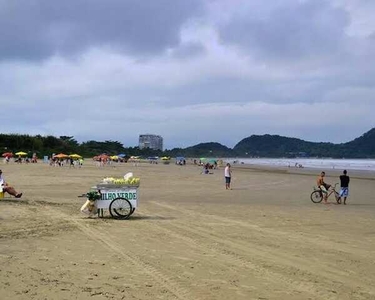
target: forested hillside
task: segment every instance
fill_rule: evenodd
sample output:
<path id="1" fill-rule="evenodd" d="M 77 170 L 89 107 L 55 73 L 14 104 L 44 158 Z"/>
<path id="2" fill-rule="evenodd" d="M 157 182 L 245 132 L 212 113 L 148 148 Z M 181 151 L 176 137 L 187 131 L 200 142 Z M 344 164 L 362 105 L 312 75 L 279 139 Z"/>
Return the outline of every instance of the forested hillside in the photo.
<path id="1" fill-rule="evenodd" d="M 362 136 L 350 142 L 340 144 L 308 142 L 300 139 L 279 136 L 277 135 L 253 135 L 240 141 L 233 149 L 234 153 L 238 156 L 280 157 L 294 157 L 298 156 L 315 157 L 351 158 L 375 158 L 375 127 Z"/>
<path id="2" fill-rule="evenodd" d="M 89 141 L 80 143 L 75 140 L 73 136 L 64 136 L 56 137 L 52 136 L 8 134 L 0 134 L 0 151 L 5 152 L 11 152 L 24 151 L 30 153 L 37 153 L 39 157 L 62 152 L 67 154 L 76 153 L 88 157 L 103 153 L 114 155 L 115 154 L 124 153 L 128 155 L 159 156 L 214 157 L 320 157 L 347 158 L 375 158 L 375 127 L 366 133 L 350 142 L 339 144 L 310 142 L 295 138 L 285 137 L 277 135 L 253 135 L 242 140 L 232 149 L 225 146 L 219 143 L 213 142 L 202 143 L 186 148 L 175 148 L 171 150 L 159 151 L 155 151 L 151 149 L 145 149 L 141 150 L 137 147 L 125 147 L 120 141 Z"/>

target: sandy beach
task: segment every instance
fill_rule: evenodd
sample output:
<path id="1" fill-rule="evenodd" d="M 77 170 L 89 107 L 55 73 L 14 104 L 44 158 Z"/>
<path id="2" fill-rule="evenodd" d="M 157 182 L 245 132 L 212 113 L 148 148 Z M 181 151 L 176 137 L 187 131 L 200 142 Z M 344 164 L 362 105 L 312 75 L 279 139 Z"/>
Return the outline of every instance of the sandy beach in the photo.
<path id="1" fill-rule="evenodd" d="M 316 181 L 317 171 L 255 168 L 233 166 L 233 190 L 225 190 L 222 168 L 209 175 L 201 175 L 201 168 L 193 165 L 182 166 L 144 163 L 134 167 L 131 163 L 98 168 L 88 160 L 81 169 L 51 167 L 42 163 L 23 165 L 9 164 L 0 166 L 7 181 L 24 193 L 21 199 L 7 197 L 0 201 L 0 299 L 184 299 L 188 300 L 203 299 L 286 299 L 375 299 L 375 183 L 373 175 L 357 173 L 352 177 L 348 205 L 315 204 L 310 201 L 310 194 Z M 141 178 L 139 207 L 129 220 L 115 220 L 110 217 L 89 219 L 78 211 L 85 198 L 77 198 L 106 176 L 121 176 L 130 171 Z M 339 171 L 327 171 L 327 183 L 338 182 Z"/>

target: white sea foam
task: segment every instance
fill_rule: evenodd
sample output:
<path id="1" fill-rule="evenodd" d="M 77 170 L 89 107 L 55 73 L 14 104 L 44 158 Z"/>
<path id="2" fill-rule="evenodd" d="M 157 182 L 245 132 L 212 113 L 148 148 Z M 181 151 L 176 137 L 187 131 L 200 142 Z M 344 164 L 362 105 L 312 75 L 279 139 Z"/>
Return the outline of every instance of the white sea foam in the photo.
<path id="1" fill-rule="evenodd" d="M 275 159 L 267 158 L 228 158 L 223 160 L 226 162 L 235 163 L 250 165 L 259 165 L 281 167 L 289 167 L 293 168 L 301 166 L 307 168 L 313 168 L 325 170 L 328 169 L 343 169 L 354 170 L 375 171 L 375 159 L 324 159 L 302 158 L 295 158 L 291 159 L 285 158 L 273 158 Z"/>

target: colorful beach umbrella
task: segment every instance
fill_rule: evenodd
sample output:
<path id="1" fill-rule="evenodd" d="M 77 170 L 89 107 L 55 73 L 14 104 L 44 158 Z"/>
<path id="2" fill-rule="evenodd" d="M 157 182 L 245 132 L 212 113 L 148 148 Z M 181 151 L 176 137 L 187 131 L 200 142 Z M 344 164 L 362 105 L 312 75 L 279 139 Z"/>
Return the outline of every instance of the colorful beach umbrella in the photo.
<path id="1" fill-rule="evenodd" d="M 94 157 L 93 159 L 96 160 L 101 160 L 99 159 L 103 160 L 107 160 L 111 157 L 110 156 L 106 154 L 103 154 L 95 156 Z"/>
<path id="2" fill-rule="evenodd" d="M 2 156 L 3 157 L 13 157 L 13 153 L 9 152 L 5 152 L 7 153 L 3 153 Z"/>
<path id="3" fill-rule="evenodd" d="M 68 155 L 61 153 L 56 155 L 55 154 L 54 158 L 59 158 L 60 159 L 70 157 Z"/>
<path id="4" fill-rule="evenodd" d="M 15 154 L 15 155 L 22 156 L 28 155 L 26 154 L 28 153 L 21 151 L 16 153 Z"/>
<path id="5" fill-rule="evenodd" d="M 69 155 L 69 157 L 74 159 L 78 159 L 82 158 L 82 156 L 78 154 L 73 154 Z"/>

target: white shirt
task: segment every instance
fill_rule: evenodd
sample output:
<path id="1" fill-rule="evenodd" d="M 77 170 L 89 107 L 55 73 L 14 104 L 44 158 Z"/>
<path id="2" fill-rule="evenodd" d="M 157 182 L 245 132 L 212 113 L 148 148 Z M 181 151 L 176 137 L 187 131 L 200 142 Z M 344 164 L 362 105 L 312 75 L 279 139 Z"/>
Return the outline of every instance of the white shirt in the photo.
<path id="1" fill-rule="evenodd" d="M 231 171 L 229 166 L 226 166 L 224 172 L 225 177 L 231 177 Z"/>

